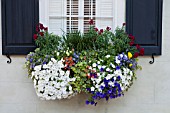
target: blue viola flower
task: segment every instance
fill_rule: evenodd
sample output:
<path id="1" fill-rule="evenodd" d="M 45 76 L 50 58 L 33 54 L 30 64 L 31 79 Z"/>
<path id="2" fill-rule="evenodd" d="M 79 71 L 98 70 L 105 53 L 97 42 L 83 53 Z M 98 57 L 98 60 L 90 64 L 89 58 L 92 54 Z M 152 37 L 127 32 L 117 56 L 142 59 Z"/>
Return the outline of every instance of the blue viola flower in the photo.
<path id="1" fill-rule="evenodd" d="M 31 58 L 30 61 L 31 64 L 33 62 L 33 58 Z"/>
<path id="2" fill-rule="evenodd" d="M 110 94 L 112 94 L 112 90 L 110 90 L 106 91 Z"/>
<path id="3" fill-rule="evenodd" d="M 111 81 L 114 82 L 114 78 L 111 78 Z"/>
<path id="4" fill-rule="evenodd" d="M 95 104 L 95 102 L 93 101 L 91 101 L 91 105 Z"/>
<path id="5" fill-rule="evenodd" d="M 116 70 L 120 70 L 120 66 L 116 66 Z"/>
<path id="6" fill-rule="evenodd" d="M 87 105 L 90 103 L 87 99 L 86 102 Z"/>
<path id="7" fill-rule="evenodd" d="M 119 75 L 117 78 L 117 81 L 120 81 L 121 79 L 121 77 Z"/>
<path id="8" fill-rule="evenodd" d="M 100 86 L 101 89 L 103 90 L 105 87 L 104 86 Z"/>
<path id="9" fill-rule="evenodd" d="M 110 100 L 108 99 L 110 98 L 106 96 L 105 99 L 106 97 L 106 101 Z"/>
<path id="10" fill-rule="evenodd" d="M 95 100 L 97 99 L 97 96 L 95 96 L 91 97 Z"/>
<path id="11" fill-rule="evenodd" d="M 90 88 L 86 88 L 86 90 L 90 92 L 92 90 Z"/>
<path id="12" fill-rule="evenodd" d="M 118 55 L 118 60 L 120 60 L 121 62 L 122 59 L 120 55 Z"/>
<path id="13" fill-rule="evenodd" d="M 100 72 L 104 72 L 104 68 L 102 68 L 101 67 Z"/>
<path id="14" fill-rule="evenodd" d="M 121 97 L 121 94 L 118 94 L 118 97 Z"/>
<path id="15" fill-rule="evenodd" d="M 43 64 L 46 64 L 48 62 L 44 61 Z"/>
<path id="16" fill-rule="evenodd" d="M 102 93 L 98 92 L 97 91 L 96 96 L 100 96 L 100 94 Z"/>

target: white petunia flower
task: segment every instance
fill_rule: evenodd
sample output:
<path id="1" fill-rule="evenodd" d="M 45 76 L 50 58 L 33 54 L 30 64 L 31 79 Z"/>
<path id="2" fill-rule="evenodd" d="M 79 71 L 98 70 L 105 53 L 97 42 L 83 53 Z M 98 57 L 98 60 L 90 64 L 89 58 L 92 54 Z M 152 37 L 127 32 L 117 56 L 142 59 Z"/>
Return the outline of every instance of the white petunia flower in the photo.
<path id="1" fill-rule="evenodd" d="M 40 65 L 38 65 L 34 67 L 35 72 L 36 71 L 40 71 L 42 66 Z"/>
<path id="2" fill-rule="evenodd" d="M 64 67 L 63 62 L 62 60 L 58 61 L 54 60 L 56 59 L 51 59 L 51 61 L 47 64 L 43 65 L 46 66 L 41 69 L 41 65 L 35 66 L 35 68 L 33 72 L 31 77 L 35 79 L 33 80 L 34 84 L 34 88 L 36 89 L 37 96 L 43 100 L 51 100 L 58 99 L 69 98 L 75 95 L 76 94 L 73 90 L 70 84 L 71 81 L 75 81 L 76 79 L 75 77 L 71 78 L 69 77 L 70 73 L 69 71 L 63 71 L 62 68 Z M 69 88 L 69 92 L 65 91 L 68 89 L 66 88 Z"/>
<path id="3" fill-rule="evenodd" d="M 116 68 L 114 64 L 110 63 L 112 64 L 110 64 L 112 68 Z"/>
<path id="4" fill-rule="evenodd" d="M 92 67 L 96 67 L 96 63 L 94 63 L 93 62 Z"/>
<path id="5" fill-rule="evenodd" d="M 108 68 L 105 70 L 108 72 L 111 70 Z"/>
<path id="6" fill-rule="evenodd" d="M 100 64 L 100 61 L 97 61 L 97 64 Z"/>
<path id="7" fill-rule="evenodd" d="M 120 64 L 120 59 L 119 61 L 118 56 L 116 56 L 115 61 L 117 64 Z"/>
<path id="8" fill-rule="evenodd" d="M 109 55 L 104 56 L 107 58 L 108 58 L 111 56 Z"/>
<path id="9" fill-rule="evenodd" d="M 94 91 L 96 89 L 93 87 L 91 87 L 91 91 Z"/>

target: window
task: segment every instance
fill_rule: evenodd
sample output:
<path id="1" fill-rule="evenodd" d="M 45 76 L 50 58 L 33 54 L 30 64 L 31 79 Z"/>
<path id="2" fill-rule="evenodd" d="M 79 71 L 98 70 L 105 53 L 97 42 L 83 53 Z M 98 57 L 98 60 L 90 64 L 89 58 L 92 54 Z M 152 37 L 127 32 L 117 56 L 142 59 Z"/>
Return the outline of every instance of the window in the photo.
<path id="1" fill-rule="evenodd" d="M 40 21 L 49 27 L 50 32 L 52 32 L 56 34 L 62 35 L 63 31 L 66 32 L 77 30 L 79 30 L 82 32 L 86 32 L 89 27 L 88 23 L 91 18 L 95 21 L 95 25 L 96 27 L 104 29 L 108 26 L 114 29 L 115 28 L 119 25 L 120 27 L 124 21 L 125 23 L 125 1 L 123 0 L 41 0 L 40 3 Z M 116 5 L 119 4 L 119 6 Z"/>

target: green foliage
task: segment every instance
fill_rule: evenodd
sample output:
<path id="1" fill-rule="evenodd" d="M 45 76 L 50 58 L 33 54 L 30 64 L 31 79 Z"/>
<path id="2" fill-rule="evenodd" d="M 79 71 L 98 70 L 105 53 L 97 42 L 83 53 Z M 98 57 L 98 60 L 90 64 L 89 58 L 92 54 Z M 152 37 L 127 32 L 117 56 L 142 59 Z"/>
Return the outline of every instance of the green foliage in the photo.
<path id="1" fill-rule="evenodd" d="M 39 51 L 39 54 L 45 55 L 43 54 L 48 55 L 54 54 L 54 50 L 58 50 L 61 43 L 61 37 L 56 35 L 51 34 L 53 33 L 44 32 L 44 36 L 41 36 L 39 35 L 37 40 L 35 41 L 36 45 L 40 48 L 41 54 Z"/>

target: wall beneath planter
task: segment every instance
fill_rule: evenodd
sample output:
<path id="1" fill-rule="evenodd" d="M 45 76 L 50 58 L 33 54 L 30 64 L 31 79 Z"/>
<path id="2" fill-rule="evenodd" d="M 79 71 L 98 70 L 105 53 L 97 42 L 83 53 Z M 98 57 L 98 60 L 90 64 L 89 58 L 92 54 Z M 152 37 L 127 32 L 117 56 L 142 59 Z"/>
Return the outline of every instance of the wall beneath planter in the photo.
<path id="1" fill-rule="evenodd" d="M 23 65 L 25 61 L 24 56 L 12 56 L 12 63 L 7 65 L 6 61 L 9 60 L 4 56 L 0 55 L 0 113 L 69 113 L 113 113 L 170 113 L 170 84 L 169 86 L 170 80 L 169 71 L 170 57 L 170 32 L 169 34 L 170 28 L 170 0 L 164 0 L 163 16 L 163 20 L 162 55 L 155 58 L 155 63 L 152 65 L 148 64 L 151 59 L 150 57 L 140 57 L 140 61 L 139 63 L 143 66 L 143 70 L 137 72 L 138 78 L 134 83 L 134 84 L 125 95 L 123 98 L 119 98 L 115 100 L 111 100 L 110 102 L 101 101 L 96 107 L 92 106 L 86 106 L 84 102 L 86 95 L 80 95 L 73 98 L 69 100 L 55 101 L 42 101 L 38 99 L 34 90 L 32 82 L 27 76 L 27 70 L 23 69 Z M 0 54 L 2 54 L 2 37 L 0 37 Z M 1 35 L 1 29 L 0 32 Z"/>

